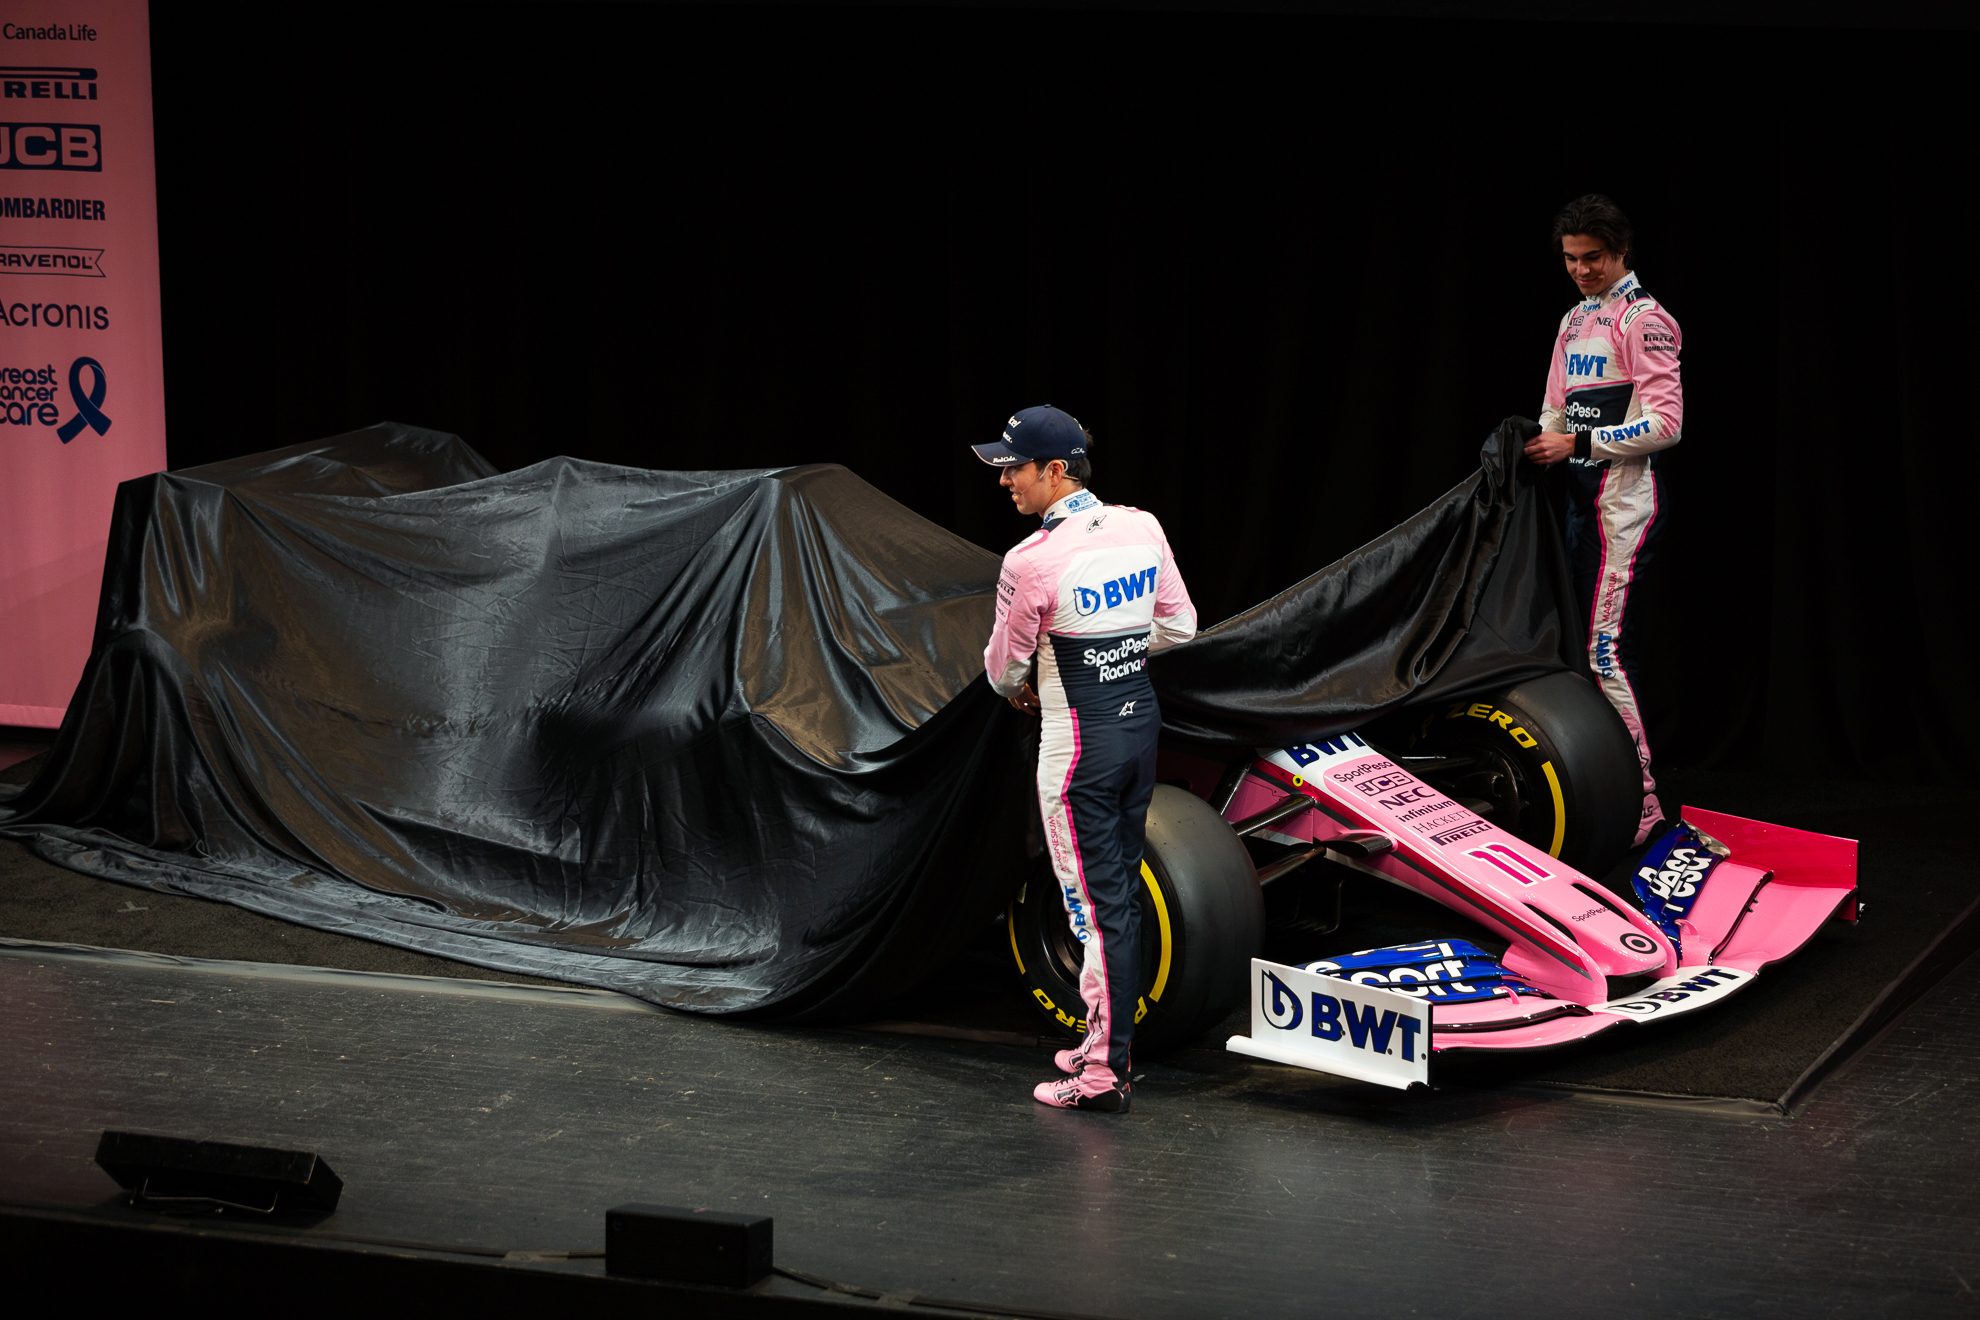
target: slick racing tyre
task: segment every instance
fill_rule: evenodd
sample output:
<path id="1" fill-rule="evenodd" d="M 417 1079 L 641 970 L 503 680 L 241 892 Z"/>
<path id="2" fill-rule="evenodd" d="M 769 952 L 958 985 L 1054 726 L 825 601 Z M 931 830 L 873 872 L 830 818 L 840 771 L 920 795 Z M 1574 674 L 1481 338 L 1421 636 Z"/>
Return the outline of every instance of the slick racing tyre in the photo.
<path id="1" fill-rule="evenodd" d="M 1594 685 L 1575 673 L 1559 672 L 1517 685 L 1486 700 L 1449 703 L 1370 731 L 1372 740 L 1427 780 L 1487 819 L 1585 873 L 1598 876 L 1632 845 L 1642 806 L 1641 777 L 1634 746 L 1620 716 Z"/>
<path id="2" fill-rule="evenodd" d="M 1207 803 L 1171 785 L 1157 785 L 1148 811 L 1140 890 L 1142 992 L 1136 1004 L 1135 1052 L 1143 1058 L 1186 1043 L 1217 1023 L 1246 998 L 1250 958 L 1261 948 L 1264 929 L 1263 898 L 1249 854 L 1230 828 Z M 1007 913 L 1010 949 L 1025 988 L 1045 1016 L 1067 1035 L 1083 1035 L 1085 1010 L 1078 987 L 1083 948 L 1074 938 L 1049 863 L 1037 865 Z"/>

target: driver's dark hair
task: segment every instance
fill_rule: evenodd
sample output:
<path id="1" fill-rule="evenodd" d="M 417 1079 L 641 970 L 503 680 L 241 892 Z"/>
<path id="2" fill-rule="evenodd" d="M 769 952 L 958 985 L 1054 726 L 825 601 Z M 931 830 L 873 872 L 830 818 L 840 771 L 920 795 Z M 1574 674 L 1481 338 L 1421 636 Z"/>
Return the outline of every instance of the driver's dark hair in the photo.
<path id="1" fill-rule="evenodd" d="M 1082 425 L 1081 430 L 1086 439 L 1087 456 L 1078 457 L 1065 460 L 1067 477 L 1083 485 L 1090 484 L 1092 472 L 1090 455 L 1093 444 L 1092 432 Z M 1032 460 L 1032 465 L 1041 473 L 1051 460 Z"/>
<path id="2" fill-rule="evenodd" d="M 1553 246 L 1556 252 L 1561 251 L 1564 238 L 1569 235 L 1582 234 L 1600 239 L 1608 249 L 1622 257 L 1625 263 L 1629 262 L 1633 248 L 1633 234 L 1630 222 L 1619 206 L 1602 194 L 1587 194 L 1569 203 L 1555 218 L 1552 229 Z"/>

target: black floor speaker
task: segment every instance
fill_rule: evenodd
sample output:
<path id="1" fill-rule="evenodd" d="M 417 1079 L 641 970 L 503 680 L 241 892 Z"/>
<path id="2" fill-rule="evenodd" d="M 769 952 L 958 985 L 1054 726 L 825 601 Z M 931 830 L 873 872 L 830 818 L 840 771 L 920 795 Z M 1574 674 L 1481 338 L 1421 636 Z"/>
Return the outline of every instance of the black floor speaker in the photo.
<path id="1" fill-rule="evenodd" d="M 336 1208 L 342 1189 L 341 1179 L 313 1152 L 112 1131 L 102 1133 L 95 1162 L 132 1195 L 133 1204 L 158 1208 L 224 1208 L 263 1214 L 283 1212 L 328 1213 Z"/>
<path id="2" fill-rule="evenodd" d="M 768 1217 L 630 1203 L 608 1210 L 606 1229 L 607 1272 L 614 1275 L 742 1288 L 755 1284 L 773 1271 L 772 1219 Z"/>

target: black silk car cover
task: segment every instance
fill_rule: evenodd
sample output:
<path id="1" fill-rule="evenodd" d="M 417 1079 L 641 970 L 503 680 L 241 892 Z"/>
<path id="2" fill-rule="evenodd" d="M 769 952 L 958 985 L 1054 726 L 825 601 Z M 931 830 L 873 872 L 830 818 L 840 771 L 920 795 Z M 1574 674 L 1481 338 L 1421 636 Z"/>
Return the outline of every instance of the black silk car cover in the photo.
<path id="1" fill-rule="evenodd" d="M 1586 672 L 1582 636 L 1553 486 L 1561 474 L 1521 461 L 1522 446 L 1540 429 L 1528 420 L 1513 417 L 1502 423 L 1482 447 L 1479 471 L 1400 526 L 1257 606 L 1200 633 L 1191 643 L 1154 655 L 1149 667 L 1161 701 L 1165 737 L 1207 744 L 1281 746 L 1344 732 L 1392 711 L 1472 698 L 1563 668 Z"/>
<path id="2" fill-rule="evenodd" d="M 841 1019 L 908 991 L 987 925 L 1024 871 L 1031 721 L 993 696 L 981 674 L 999 558 L 927 522 L 836 465 L 739 472 L 652 472 L 556 458 L 503 476 L 455 437 L 389 423 L 309 445 L 127 482 L 119 490 L 93 651 L 45 768 L 0 810 L 0 829 L 61 866 L 133 884 L 225 901 L 286 920 L 522 974 L 600 985 L 685 1010 Z M 1483 470 L 1395 532 L 1155 662 L 1167 726 L 1195 741 L 1272 744 L 1339 731 L 1380 712 L 1562 667 L 1574 652 L 1559 540 L 1508 422 L 1486 446 Z"/>
<path id="3" fill-rule="evenodd" d="M 927 522 L 836 465 L 763 472 L 655 472 L 558 459 L 500 476 L 454 436 L 385 424 L 323 442 L 126 483 L 120 488 L 93 652 L 45 770 L 0 813 L 0 827 L 57 864 L 122 881 L 227 901 L 275 917 L 519 973 L 600 985 L 689 1010 L 846 1013 L 919 979 L 1002 906 L 1023 859 L 1023 720 L 981 680 L 999 558 Z"/>

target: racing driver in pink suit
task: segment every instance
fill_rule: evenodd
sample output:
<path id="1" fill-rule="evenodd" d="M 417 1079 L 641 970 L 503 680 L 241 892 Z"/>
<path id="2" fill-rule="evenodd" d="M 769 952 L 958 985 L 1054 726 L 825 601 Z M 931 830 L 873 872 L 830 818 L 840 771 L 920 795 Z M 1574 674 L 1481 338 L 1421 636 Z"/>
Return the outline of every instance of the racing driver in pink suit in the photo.
<path id="1" fill-rule="evenodd" d="M 1196 615 L 1157 518 L 1131 507 L 1105 504 L 1087 490 L 1089 438 L 1075 418 L 1045 405 L 1013 414 L 999 443 L 972 446 L 979 458 L 997 468 L 1020 514 L 1042 514 L 1043 526 L 1006 554 L 999 579 L 995 626 L 985 653 L 986 674 L 995 691 L 1043 718 L 1037 781 L 1046 842 L 1073 933 L 1083 946 L 1082 992 L 1088 1028 L 1079 1046 L 1056 1057 L 1067 1078 L 1037 1085 L 1034 1099 L 1057 1107 L 1127 1112 L 1131 1101 L 1130 1048 L 1141 991 L 1138 890 L 1146 814 L 1153 791 L 1160 712 L 1146 669 L 1148 654 L 1193 637 Z"/>
<path id="2" fill-rule="evenodd" d="M 1629 266 L 1632 236 L 1628 219 L 1608 198 L 1591 194 L 1574 201 L 1557 217 L 1553 231 L 1569 273 L 1584 297 L 1562 319 L 1552 355 L 1540 420 L 1543 432 L 1525 447 L 1526 456 L 1546 466 L 1566 460 L 1570 487 L 1569 546 L 1578 598 L 1586 615 L 1589 669 L 1629 730 L 1640 761 L 1644 798 L 1635 843 L 1642 844 L 1662 817 L 1636 678 L 1640 583 L 1654 558 L 1666 516 L 1657 454 L 1680 441 L 1683 410 L 1679 357 L 1683 336 L 1674 318 L 1648 295 Z"/>

